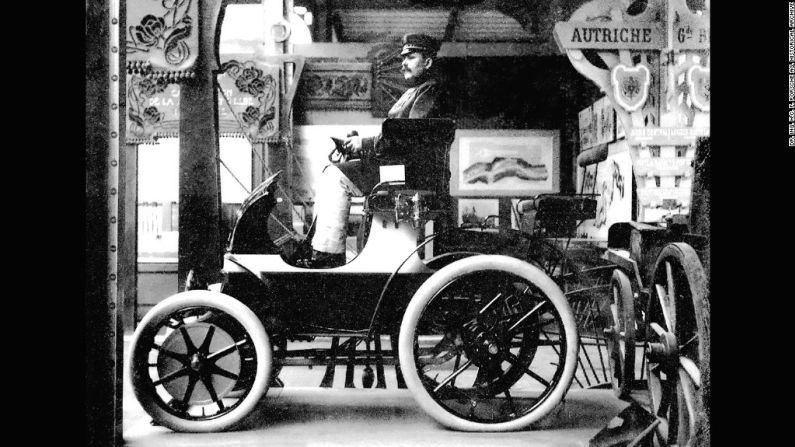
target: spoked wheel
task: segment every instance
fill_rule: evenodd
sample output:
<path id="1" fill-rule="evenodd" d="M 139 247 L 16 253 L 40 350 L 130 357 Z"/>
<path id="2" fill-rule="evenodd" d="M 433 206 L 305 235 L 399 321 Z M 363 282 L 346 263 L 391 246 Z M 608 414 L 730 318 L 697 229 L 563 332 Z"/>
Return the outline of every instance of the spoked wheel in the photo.
<path id="1" fill-rule="evenodd" d="M 657 426 L 656 439 L 659 444 L 684 446 L 709 445 L 708 420 L 705 412 L 709 404 L 709 306 L 706 275 L 696 253 L 691 246 L 683 243 L 674 243 L 666 246 L 659 255 L 654 269 L 647 315 L 647 357 L 646 368 L 651 409 L 662 422 Z"/>
<path id="2" fill-rule="evenodd" d="M 232 427 L 249 414 L 267 391 L 272 367 L 272 353 L 269 339 L 260 321 L 250 309 L 230 296 L 213 292 L 195 290 L 179 294 L 166 299 L 153 308 L 143 319 L 135 332 L 132 342 L 129 374 L 135 395 L 146 412 L 159 424 L 176 431 L 197 432 L 220 431 Z"/>
<path id="3" fill-rule="evenodd" d="M 609 362 L 612 373 L 612 387 L 617 397 L 623 398 L 628 396 L 635 378 L 634 370 L 635 362 L 635 330 L 634 297 L 629 277 L 623 271 L 615 269 L 611 278 L 610 313 L 611 318 L 610 325 L 606 330 L 609 354 Z"/>
<path id="4" fill-rule="evenodd" d="M 558 284 L 564 292 L 580 286 L 582 282 L 579 267 L 568 257 L 564 251 L 559 248 L 552 242 L 548 240 L 539 238 L 530 239 L 527 257 L 527 261 L 538 267 Z"/>
<path id="5" fill-rule="evenodd" d="M 271 378 L 268 386 L 281 386 L 279 375 L 281 371 L 286 351 L 286 339 L 283 337 L 268 338 L 271 340 L 272 354 Z M 230 398 L 238 398 L 246 394 L 257 373 L 255 362 L 244 362 L 242 366 L 237 382 L 233 388 L 226 396 Z"/>
<path id="6" fill-rule="evenodd" d="M 499 255 L 479 255 L 454 262 L 435 273 L 418 289 L 407 308 L 401 327 L 399 342 L 399 357 L 406 383 L 422 408 L 441 424 L 456 429 L 470 431 L 502 431 L 523 429 L 550 413 L 562 400 L 571 383 L 575 371 L 578 346 L 575 322 L 570 308 L 560 288 L 538 268 L 518 259 Z"/>

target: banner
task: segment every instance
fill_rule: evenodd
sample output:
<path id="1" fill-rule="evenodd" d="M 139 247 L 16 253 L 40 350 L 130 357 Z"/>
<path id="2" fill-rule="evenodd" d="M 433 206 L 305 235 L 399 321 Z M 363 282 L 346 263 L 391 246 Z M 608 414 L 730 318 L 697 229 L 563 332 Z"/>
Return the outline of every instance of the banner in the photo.
<path id="1" fill-rule="evenodd" d="M 229 124 L 225 123 L 231 117 L 238 133 L 247 135 L 253 142 L 264 142 L 273 137 L 278 137 L 279 133 L 281 67 L 250 60 L 242 61 L 232 59 L 222 64 L 223 73 L 218 76 L 218 83 L 223 93 L 219 93 L 219 101 L 222 106 L 218 112 L 228 111 L 228 113 L 219 113 L 226 128 Z"/>
<path id="2" fill-rule="evenodd" d="M 125 39 L 126 58 L 128 71 L 135 73 L 153 73 L 157 76 L 164 76 L 173 81 L 177 81 L 184 77 L 193 76 L 193 69 L 198 56 L 199 40 L 199 0 L 139 0 L 127 2 L 127 27 Z"/>
<path id="3" fill-rule="evenodd" d="M 219 136 L 224 137 L 248 137 L 254 142 L 271 142 L 279 139 L 279 83 L 281 72 L 279 66 L 269 66 L 249 61 L 242 63 L 232 60 L 223 65 L 230 71 L 218 76 L 219 91 L 218 96 Z M 180 84 L 170 83 L 164 77 L 127 73 L 127 125 L 125 139 L 127 144 L 154 144 L 158 138 L 179 137 L 180 101 Z"/>

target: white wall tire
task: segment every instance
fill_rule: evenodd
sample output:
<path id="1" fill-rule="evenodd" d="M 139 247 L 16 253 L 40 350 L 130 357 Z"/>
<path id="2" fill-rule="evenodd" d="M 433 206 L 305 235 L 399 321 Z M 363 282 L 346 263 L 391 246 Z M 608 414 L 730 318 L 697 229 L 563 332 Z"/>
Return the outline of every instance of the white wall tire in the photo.
<path id="1" fill-rule="evenodd" d="M 573 379 L 578 355 L 578 340 L 575 321 L 570 307 L 563 292 L 542 270 L 524 261 L 501 255 L 479 255 L 454 262 L 435 273 L 417 290 L 407 308 L 401 326 L 399 340 L 399 358 L 406 384 L 423 410 L 444 426 L 461 431 L 508 431 L 525 429 L 550 413 L 563 399 Z M 517 354 L 528 337 L 534 337 L 539 350 L 524 363 Z M 504 382 L 495 387 L 514 367 L 529 371 L 520 383 Z M 543 389 L 533 397 L 519 397 L 519 393 L 533 394 L 526 384 L 533 385 L 535 380 Z M 500 289 L 489 295 L 480 286 L 484 280 Z M 462 301 L 456 294 L 466 294 L 473 288 L 479 290 Z M 517 344 L 516 338 L 519 331 L 521 343 Z"/>
<path id="2" fill-rule="evenodd" d="M 177 294 L 164 300 L 151 309 L 137 327 L 131 343 L 128 376 L 137 400 L 156 423 L 178 432 L 215 432 L 234 428 L 252 411 L 267 391 L 272 367 L 272 351 L 269 338 L 261 322 L 251 310 L 236 299 L 220 293 L 202 290 L 195 290 Z M 239 390 L 241 382 L 245 383 L 245 391 L 232 393 L 233 389 Z"/>

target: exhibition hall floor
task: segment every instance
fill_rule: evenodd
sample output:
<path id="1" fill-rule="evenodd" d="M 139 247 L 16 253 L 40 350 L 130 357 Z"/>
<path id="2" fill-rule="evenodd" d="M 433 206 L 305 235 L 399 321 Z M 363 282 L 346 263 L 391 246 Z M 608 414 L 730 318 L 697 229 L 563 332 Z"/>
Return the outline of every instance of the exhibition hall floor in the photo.
<path id="1" fill-rule="evenodd" d="M 164 427 L 151 425 L 151 420 L 135 399 L 128 380 L 125 375 L 123 403 L 123 434 L 125 445 L 138 447 L 217 446 L 427 446 L 495 446 L 506 447 L 531 445 L 535 447 L 572 446 L 589 446 L 589 440 L 607 425 L 628 403 L 618 400 L 609 389 L 570 388 L 563 406 L 528 431 L 503 433 L 467 433 L 448 430 L 431 419 L 415 402 L 410 390 L 397 388 L 394 367 L 386 367 L 387 389 L 344 388 L 345 366 L 337 366 L 333 388 L 319 388 L 325 367 L 285 367 L 280 375 L 285 381 L 285 388 L 271 388 L 247 426 L 237 431 L 205 434 L 176 433 Z M 356 367 L 355 384 L 361 384 L 361 367 Z M 125 339 L 125 365 L 130 339 L 129 334 Z"/>

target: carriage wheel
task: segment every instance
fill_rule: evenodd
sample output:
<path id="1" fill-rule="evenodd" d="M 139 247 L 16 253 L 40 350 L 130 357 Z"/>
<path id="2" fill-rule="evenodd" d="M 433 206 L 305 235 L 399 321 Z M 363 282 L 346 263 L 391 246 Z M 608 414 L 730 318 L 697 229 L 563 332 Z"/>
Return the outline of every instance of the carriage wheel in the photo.
<path id="1" fill-rule="evenodd" d="M 541 269 L 559 285 L 565 293 L 572 288 L 576 288 L 581 286 L 582 280 L 578 266 L 568 257 L 564 251 L 559 248 L 552 242 L 546 239 L 534 238 L 529 242 L 527 257 L 527 261 Z"/>
<path id="2" fill-rule="evenodd" d="M 549 413 L 563 400 L 575 372 L 578 344 L 575 321 L 568 303 L 559 287 L 537 267 L 517 259 L 499 255 L 479 255 L 454 262 L 435 273 L 418 289 L 407 308 L 401 327 L 399 341 L 399 357 L 406 383 L 421 407 L 438 422 L 451 428 L 469 431 L 502 431 L 524 429 Z"/>
<path id="3" fill-rule="evenodd" d="M 646 367 L 650 405 L 653 412 L 661 421 L 656 430 L 657 440 L 663 445 L 708 445 L 708 419 L 705 412 L 708 407 L 709 395 L 709 306 L 706 275 L 697 255 L 691 246 L 683 243 L 674 243 L 666 246 L 659 255 L 654 269 L 647 315 L 647 358 Z"/>
<path id="4" fill-rule="evenodd" d="M 143 408 L 157 423 L 176 431 L 195 432 L 220 431 L 234 426 L 250 413 L 267 391 L 272 367 L 272 353 L 269 339 L 260 321 L 250 309 L 230 296 L 208 291 L 193 290 L 170 297 L 155 306 L 140 323 L 132 340 L 129 373 L 135 395 Z"/>
<path id="5" fill-rule="evenodd" d="M 629 277 L 623 271 L 615 269 L 611 279 L 610 327 L 606 329 L 609 354 L 609 362 L 612 373 L 612 386 L 617 397 L 623 398 L 628 396 L 635 378 L 634 374 L 635 360 L 635 330 L 634 297 Z"/>

